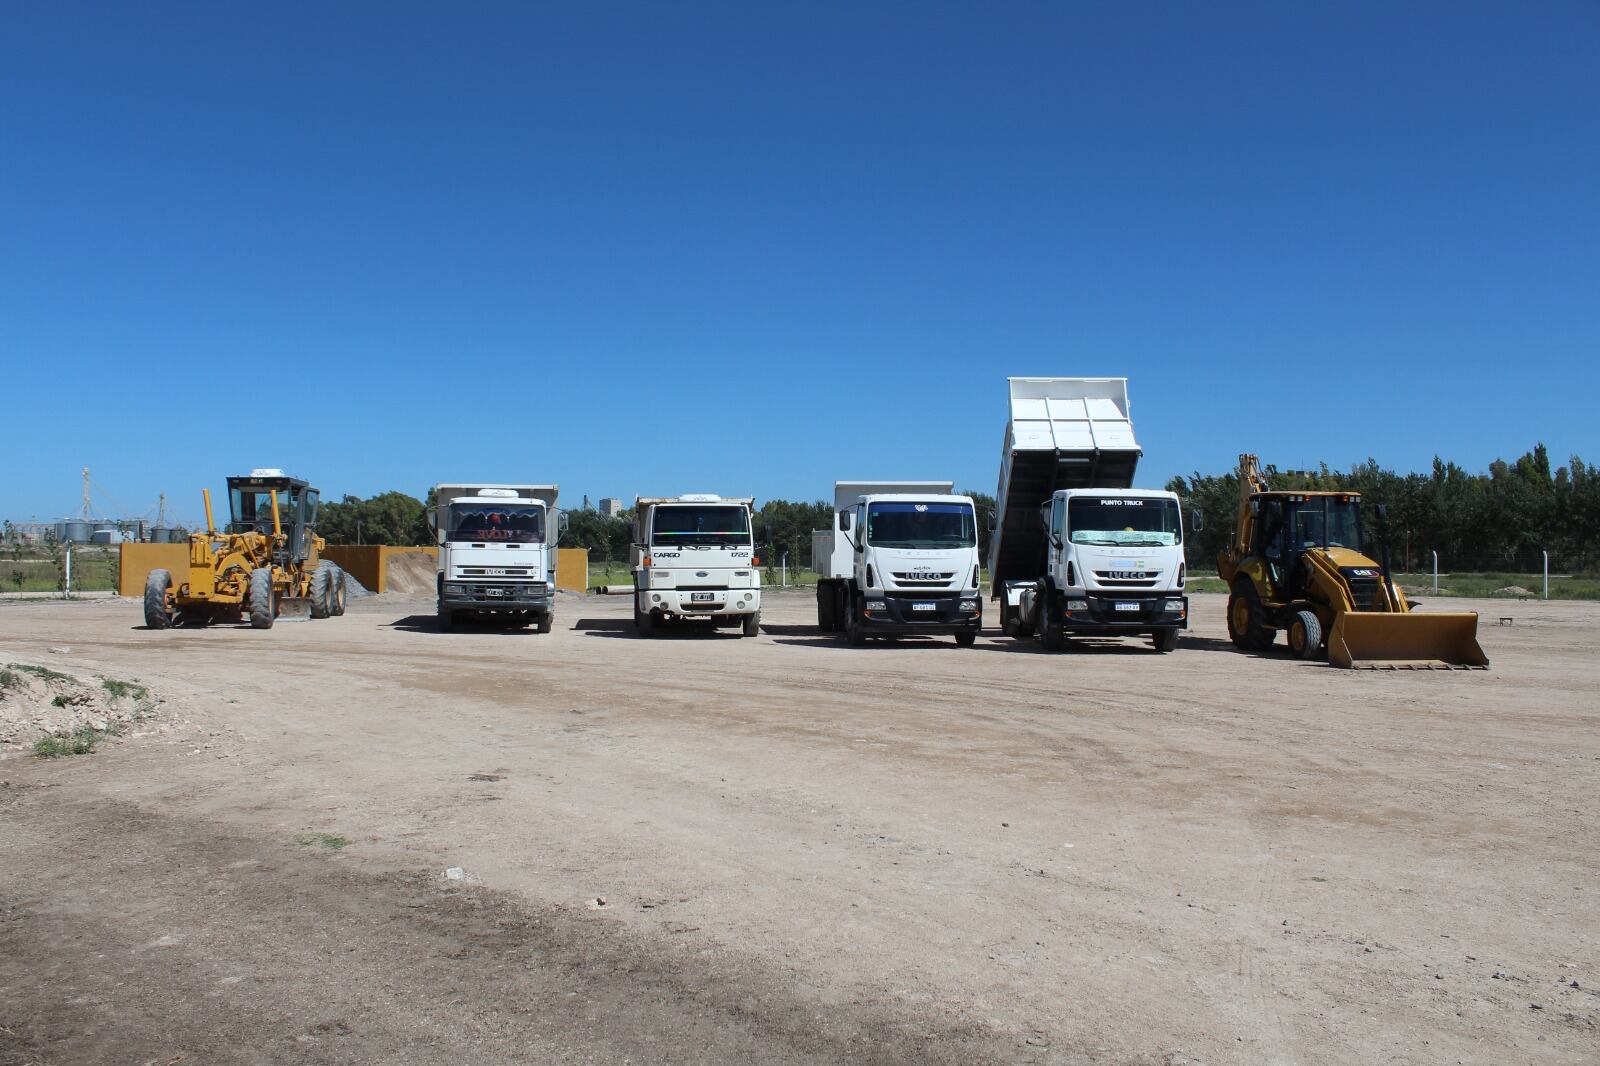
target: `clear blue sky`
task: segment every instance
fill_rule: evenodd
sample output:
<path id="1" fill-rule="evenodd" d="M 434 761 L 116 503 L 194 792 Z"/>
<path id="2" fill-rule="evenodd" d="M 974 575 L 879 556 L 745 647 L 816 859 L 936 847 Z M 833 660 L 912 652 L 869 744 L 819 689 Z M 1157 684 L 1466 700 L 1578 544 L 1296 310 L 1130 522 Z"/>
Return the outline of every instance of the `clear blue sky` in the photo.
<path id="1" fill-rule="evenodd" d="M 0 355 L 5 433 L 0 515 L 48 518 L 76 510 L 80 466 L 115 500 L 139 512 L 164 490 L 193 516 L 200 487 L 257 464 L 291 467 L 333 494 L 410 490 L 455 477 L 560 482 L 564 499 L 685 491 L 823 499 L 836 478 L 942 478 L 993 491 L 1009 374 L 1128 375 L 1148 486 L 1178 472 L 1223 470 L 1245 449 L 1285 467 L 1364 461 L 1421 469 L 1439 452 L 1476 469 L 1545 441 L 1555 457 L 1600 455 L 1592 410 L 1600 308 L 1600 4 L 1548 3 L 833 5 L 8 4 L 0 21 Z"/>

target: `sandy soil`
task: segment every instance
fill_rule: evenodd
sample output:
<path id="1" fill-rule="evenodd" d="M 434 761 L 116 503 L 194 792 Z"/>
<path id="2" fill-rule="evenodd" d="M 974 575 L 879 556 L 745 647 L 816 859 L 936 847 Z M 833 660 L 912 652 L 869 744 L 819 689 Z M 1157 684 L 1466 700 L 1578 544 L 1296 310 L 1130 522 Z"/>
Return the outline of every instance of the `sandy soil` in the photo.
<path id="1" fill-rule="evenodd" d="M 158 702 L 154 727 L 65 760 L 0 757 L 0 1064 L 489 1062 L 1590 1063 L 1600 1058 L 1600 887 L 1595 795 L 1600 759 L 1600 604 L 1481 603 L 1488 673 L 1376 674 L 1236 653 L 1223 639 L 1222 597 L 1196 597 L 1196 629 L 1173 656 L 1130 645 L 1047 655 L 991 635 L 969 650 L 944 640 L 852 649 L 814 632 L 809 597 L 771 594 L 760 639 L 696 633 L 635 640 L 625 599 L 567 598 L 553 634 L 433 631 L 429 601 L 385 596 L 355 601 L 344 618 L 274 627 L 144 632 L 132 601 L 0 605 L 0 659 L 144 683 Z"/>

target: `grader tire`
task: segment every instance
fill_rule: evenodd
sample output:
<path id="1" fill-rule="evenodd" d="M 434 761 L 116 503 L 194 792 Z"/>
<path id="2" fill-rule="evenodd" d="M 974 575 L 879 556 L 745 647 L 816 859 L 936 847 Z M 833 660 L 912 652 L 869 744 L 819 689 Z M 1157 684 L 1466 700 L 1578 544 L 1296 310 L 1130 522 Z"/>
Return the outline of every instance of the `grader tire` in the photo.
<path id="1" fill-rule="evenodd" d="M 345 614 L 347 593 L 345 572 L 335 564 L 325 564 L 332 567 L 334 580 L 330 587 L 331 594 L 330 605 L 330 614 L 335 617 Z"/>
<path id="2" fill-rule="evenodd" d="M 144 598 L 144 616 L 147 629 L 165 629 L 173 624 L 173 614 L 168 607 L 167 598 L 173 582 L 170 572 L 164 569 L 154 569 L 148 574 Z"/>
<path id="3" fill-rule="evenodd" d="M 262 567 L 251 571 L 248 595 L 248 614 L 251 627 L 257 629 L 270 629 L 273 625 L 276 613 L 276 598 L 272 583 L 273 573 L 271 567 Z"/>
<path id="4" fill-rule="evenodd" d="M 330 616 L 333 576 L 329 564 L 321 564 L 311 575 L 309 599 L 310 603 L 310 614 L 313 619 L 324 619 Z"/>

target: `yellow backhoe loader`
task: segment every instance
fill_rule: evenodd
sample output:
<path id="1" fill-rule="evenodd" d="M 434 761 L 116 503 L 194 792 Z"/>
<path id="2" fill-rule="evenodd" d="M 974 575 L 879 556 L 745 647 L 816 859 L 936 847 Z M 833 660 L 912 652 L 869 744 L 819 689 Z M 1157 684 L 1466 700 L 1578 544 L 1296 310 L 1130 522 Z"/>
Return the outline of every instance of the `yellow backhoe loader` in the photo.
<path id="1" fill-rule="evenodd" d="M 1218 555 L 1219 573 L 1230 589 L 1227 617 L 1229 636 L 1240 650 L 1263 651 L 1274 644 L 1278 629 L 1287 630 L 1290 652 L 1308 660 L 1326 651 L 1331 665 L 1347 668 L 1394 669 L 1455 669 L 1487 667 L 1488 661 L 1478 644 L 1476 612 L 1416 612 L 1390 577 L 1386 547 L 1379 563 L 1364 553 L 1359 493 L 1271 490 L 1255 455 L 1240 456 L 1240 499 L 1237 525 L 1230 544 Z"/>
<path id="2" fill-rule="evenodd" d="M 247 617 L 252 628 L 269 629 L 280 615 L 308 613 L 314 619 L 344 614 L 345 581 L 342 569 L 318 558 L 326 543 L 314 533 L 320 495 L 306 483 L 275 469 L 256 469 L 248 475 L 228 478 L 230 521 L 224 531 L 217 531 L 209 489 L 203 492 L 207 529 L 189 537 L 189 567 L 179 582 L 168 569 L 154 569 L 148 575 L 144 600 L 144 619 L 148 628 L 163 629 L 182 622 L 242 621 Z"/>

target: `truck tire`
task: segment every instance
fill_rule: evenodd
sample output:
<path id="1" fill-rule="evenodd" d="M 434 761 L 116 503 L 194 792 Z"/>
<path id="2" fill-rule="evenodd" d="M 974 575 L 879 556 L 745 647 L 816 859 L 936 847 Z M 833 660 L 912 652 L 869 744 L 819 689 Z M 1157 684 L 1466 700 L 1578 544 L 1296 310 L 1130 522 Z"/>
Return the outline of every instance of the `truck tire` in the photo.
<path id="1" fill-rule="evenodd" d="M 1036 599 L 1036 612 L 1043 616 L 1036 622 L 1041 646 L 1045 651 L 1056 652 L 1063 650 L 1066 645 L 1066 636 L 1059 608 L 1057 593 L 1052 589 L 1044 588 Z"/>
<path id="2" fill-rule="evenodd" d="M 1314 659 L 1320 653 L 1322 645 L 1322 628 L 1320 620 L 1314 612 L 1308 609 L 1301 609 L 1295 613 L 1288 630 L 1288 642 L 1291 652 L 1301 659 Z"/>
<path id="3" fill-rule="evenodd" d="M 148 574 L 144 596 L 144 616 L 146 627 L 152 629 L 164 629 L 173 625 L 174 615 L 168 606 L 168 595 L 173 583 L 170 572 L 165 569 L 154 569 Z"/>
<path id="4" fill-rule="evenodd" d="M 441 632 L 451 632 L 456 624 L 456 611 L 439 606 L 436 612 L 436 627 Z"/>
<path id="5" fill-rule="evenodd" d="M 833 632 L 838 628 L 837 607 L 833 588 L 827 582 L 819 582 L 816 589 L 818 626 L 823 633 Z"/>
<path id="6" fill-rule="evenodd" d="M 335 617 L 341 616 L 345 613 L 347 596 L 346 575 L 342 568 L 334 564 L 328 564 L 333 568 L 334 581 L 331 587 L 332 593 L 330 612 Z"/>
<path id="7" fill-rule="evenodd" d="M 249 620 L 252 628 L 259 629 L 271 629 L 276 615 L 276 597 L 273 585 L 273 572 L 271 567 L 256 568 L 251 572 L 247 599 Z"/>
<path id="8" fill-rule="evenodd" d="M 976 630 L 959 632 L 955 634 L 955 640 L 958 646 L 963 647 L 971 647 L 975 645 L 978 634 Z"/>
<path id="9" fill-rule="evenodd" d="M 331 615 L 331 594 L 332 574 L 327 564 L 321 564 L 314 570 L 311 576 L 309 597 L 310 605 L 310 614 L 313 619 L 325 619 Z"/>
<path id="10" fill-rule="evenodd" d="M 1247 576 L 1241 576 L 1235 580 L 1230 596 L 1227 613 L 1228 630 L 1230 638 L 1238 649 L 1249 651 L 1263 651 L 1270 647 L 1275 640 L 1276 632 L 1267 625 L 1267 616 L 1251 579 Z"/>
<path id="11" fill-rule="evenodd" d="M 554 624 L 554 614 L 553 610 L 548 610 L 540 616 L 537 626 L 537 632 L 541 634 L 548 634 L 552 632 Z"/>
<path id="12" fill-rule="evenodd" d="M 867 637 L 860 615 L 856 596 L 851 592 L 846 595 L 844 631 L 848 644 L 859 647 L 866 643 Z"/>
<path id="13" fill-rule="evenodd" d="M 760 613 L 757 611 L 744 617 L 742 625 L 742 631 L 741 635 L 745 637 L 755 637 L 759 636 L 760 630 Z"/>
<path id="14" fill-rule="evenodd" d="M 1157 630 L 1153 635 L 1153 642 L 1155 649 L 1158 653 L 1168 653 L 1174 651 L 1178 647 L 1180 631 L 1175 628 Z"/>
<path id="15" fill-rule="evenodd" d="M 634 611 L 634 621 L 638 637 L 651 637 L 656 629 L 656 620 L 650 611 L 641 611 L 635 602 Z"/>

